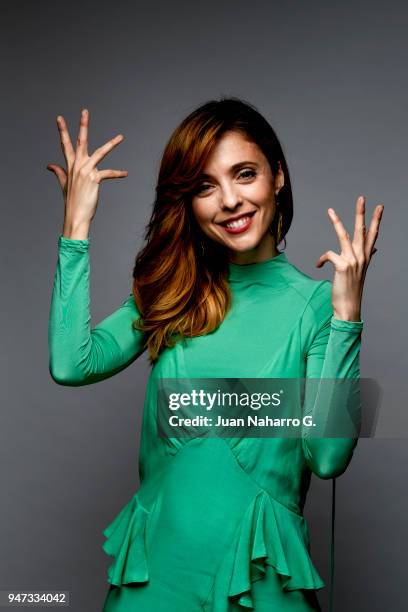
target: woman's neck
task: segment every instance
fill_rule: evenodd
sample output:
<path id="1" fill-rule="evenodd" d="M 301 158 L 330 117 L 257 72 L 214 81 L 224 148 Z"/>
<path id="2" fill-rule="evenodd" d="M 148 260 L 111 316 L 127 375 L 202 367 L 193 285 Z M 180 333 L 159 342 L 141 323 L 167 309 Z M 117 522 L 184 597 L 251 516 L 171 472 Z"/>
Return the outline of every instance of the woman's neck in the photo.
<path id="1" fill-rule="evenodd" d="M 235 264 L 242 265 L 261 262 L 266 260 L 270 260 L 281 252 L 276 248 L 275 241 L 275 237 L 268 232 L 260 242 L 258 245 L 251 249 L 243 251 L 234 250 L 230 250 L 229 261 Z"/>

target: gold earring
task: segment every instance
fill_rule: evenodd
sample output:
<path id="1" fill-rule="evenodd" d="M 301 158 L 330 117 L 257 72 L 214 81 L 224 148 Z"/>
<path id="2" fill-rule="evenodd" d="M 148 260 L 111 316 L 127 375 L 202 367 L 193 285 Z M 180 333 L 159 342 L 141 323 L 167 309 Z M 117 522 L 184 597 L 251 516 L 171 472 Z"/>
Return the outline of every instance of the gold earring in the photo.
<path id="1" fill-rule="evenodd" d="M 282 226 L 283 220 L 283 216 L 281 212 L 278 212 L 279 216 L 277 230 L 277 235 L 275 236 L 274 228 L 275 222 L 275 218 L 269 227 L 269 232 L 274 236 L 276 240 L 276 244 L 279 244 L 281 240 Z M 276 197 L 275 204 L 277 207 L 280 203 Z"/>
<path id="2" fill-rule="evenodd" d="M 277 235 L 276 244 L 279 244 L 281 241 L 282 226 L 283 220 L 282 214 L 283 213 L 279 212 L 279 218 L 277 231 Z"/>

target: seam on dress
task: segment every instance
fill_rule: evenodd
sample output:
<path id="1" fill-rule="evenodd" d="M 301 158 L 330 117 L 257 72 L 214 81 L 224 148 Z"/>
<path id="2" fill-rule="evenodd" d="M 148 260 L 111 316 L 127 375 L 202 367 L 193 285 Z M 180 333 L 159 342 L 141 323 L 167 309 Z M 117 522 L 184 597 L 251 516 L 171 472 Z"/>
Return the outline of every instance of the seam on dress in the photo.
<path id="1" fill-rule="evenodd" d="M 314 322 L 317 326 L 316 334 L 315 332 L 309 346 L 305 347 L 305 356 L 307 356 L 310 349 L 316 336 L 320 331 L 331 319 L 333 315 L 331 314 L 326 320 L 325 318 L 322 324 L 317 318 L 317 313 L 311 302 L 315 294 L 325 283 L 329 282 L 331 281 L 323 280 L 318 283 L 310 296 L 300 317 L 300 324 L 299 328 L 301 347 L 303 343 L 302 336 L 302 329 L 304 316 L 306 311 L 309 306 L 312 311 Z"/>
<path id="2" fill-rule="evenodd" d="M 230 452 L 234 458 L 237 464 L 251 482 L 258 486 L 260 490 L 266 494 L 277 503 L 284 507 L 285 509 L 299 517 L 299 516 L 303 518 L 303 514 L 301 512 L 297 512 L 290 508 L 288 506 L 277 499 L 266 489 L 262 486 L 247 472 L 234 453 L 228 443 L 223 440 L 223 441 L 228 448 Z"/>
<path id="3" fill-rule="evenodd" d="M 201 605 L 203 610 L 205 610 L 205 606 L 207 605 L 211 595 L 214 591 L 216 578 L 219 570 L 225 559 L 225 558 L 229 553 L 229 548 L 218 564 L 212 580 L 212 584 L 208 593 L 204 601 Z M 231 547 L 235 543 L 235 539 L 240 530 L 242 526 L 242 521 L 248 510 L 255 498 L 259 495 L 261 491 L 258 491 L 251 499 L 242 514 L 240 522 L 238 521 L 237 527 L 231 539 L 232 542 Z M 228 601 L 228 594 L 227 599 Z"/>

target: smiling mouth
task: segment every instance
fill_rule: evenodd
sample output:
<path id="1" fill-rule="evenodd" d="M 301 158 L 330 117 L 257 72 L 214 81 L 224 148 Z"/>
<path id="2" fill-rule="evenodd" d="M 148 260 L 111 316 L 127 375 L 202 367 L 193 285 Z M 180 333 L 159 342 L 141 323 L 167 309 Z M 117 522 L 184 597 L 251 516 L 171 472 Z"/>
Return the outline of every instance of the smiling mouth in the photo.
<path id="1" fill-rule="evenodd" d="M 224 231 L 226 233 L 230 235 L 238 235 L 246 233 L 252 226 L 252 221 L 256 211 L 244 214 L 233 221 L 227 222 L 220 224 Z"/>
<path id="2" fill-rule="evenodd" d="M 247 224 L 248 219 L 254 215 L 256 211 L 253 211 L 249 213 L 244 213 L 232 221 L 225 221 L 220 223 L 223 227 L 234 228 L 238 228 L 243 226 Z"/>

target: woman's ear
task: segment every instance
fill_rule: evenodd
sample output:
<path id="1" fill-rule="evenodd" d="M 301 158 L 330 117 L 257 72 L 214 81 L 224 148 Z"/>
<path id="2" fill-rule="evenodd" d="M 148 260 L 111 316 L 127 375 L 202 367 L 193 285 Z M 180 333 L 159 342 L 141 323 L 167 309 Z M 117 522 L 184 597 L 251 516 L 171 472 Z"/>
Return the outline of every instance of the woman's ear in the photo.
<path id="1" fill-rule="evenodd" d="M 277 195 L 284 185 L 285 180 L 284 177 L 284 173 L 281 166 L 281 162 L 280 161 L 278 162 L 279 168 L 275 176 L 275 195 Z"/>

